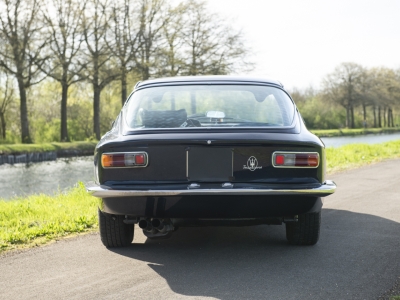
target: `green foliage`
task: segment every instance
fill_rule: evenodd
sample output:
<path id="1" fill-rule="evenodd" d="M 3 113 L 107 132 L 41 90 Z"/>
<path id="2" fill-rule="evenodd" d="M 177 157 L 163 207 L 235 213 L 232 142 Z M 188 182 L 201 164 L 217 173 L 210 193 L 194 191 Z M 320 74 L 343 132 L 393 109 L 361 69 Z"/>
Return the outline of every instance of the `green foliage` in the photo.
<path id="1" fill-rule="evenodd" d="M 9 130 L 7 130 L 6 133 L 6 139 L 4 139 L 0 138 L 0 145 L 5 144 L 10 144 L 19 143 L 20 141 L 20 135 L 13 131 Z"/>
<path id="2" fill-rule="evenodd" d="M 6 250 L 12 249 L 22 245 L 33 245 L 47 242 L 47 241 L 71 234 L 90 231 L 97 228 L 97 218 L 96 214 L 97 200 L 87 193 L 82 183 L 80 183 L 67 193 L 59 193 L 53 196 L 39 195 L 34 195 L 24 199 L 21 198 L 10 201 L 0 201 L 0 252 Z"/>
<path id="3" fill-rule="evenodd" d="M 345 112 L 341 109 L 324 101 L 324 99 L 318 96 L 313 96 L 305 101 L 298 104 L 299 110 L 306 124 L 307 128 L 312 129 L 325 129 L 338 128 L 342 127 L 345 122 Z"/>

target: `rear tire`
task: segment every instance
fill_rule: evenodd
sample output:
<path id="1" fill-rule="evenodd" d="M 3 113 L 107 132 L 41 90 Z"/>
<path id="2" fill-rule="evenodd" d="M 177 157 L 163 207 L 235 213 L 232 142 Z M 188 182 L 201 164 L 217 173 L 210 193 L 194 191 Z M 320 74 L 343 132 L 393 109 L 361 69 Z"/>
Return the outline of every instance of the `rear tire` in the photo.
<path id="1" fill-rule="evenodd" d="M 98 208 L 98 214 L 100 234 L 101 240 L 104 246 L 109 247 L 122 247 L 130 245 L 132 243 L 134 234 L 134 224 L 125 224 L 123 221 L 125 216 L 118 215 L 114 215 L 103 212 Z"/>
<path id="2" fill-rule="evenodd" d="M 303 214 L 298 216 L 298 222 L 292 222 L 286 223 L 286 237 L 290 244 L 295 245 L 314 245 L 318 242 L 319 238 L 320 231 L 321 217 L 321 211 L 316 212 Z"/>

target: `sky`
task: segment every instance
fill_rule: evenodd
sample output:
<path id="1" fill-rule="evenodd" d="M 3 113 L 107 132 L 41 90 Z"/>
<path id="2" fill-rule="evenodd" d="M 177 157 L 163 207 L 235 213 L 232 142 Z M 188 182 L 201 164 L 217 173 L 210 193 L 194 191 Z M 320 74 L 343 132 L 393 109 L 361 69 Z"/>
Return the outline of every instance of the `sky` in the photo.
<path id="1" fill-rule="evenodd" d="M 295 88 L 304 89 L 311 86 L 318 89 L 324 76 L 334 71 L 335 67 L 344 62 L 353 62 L 369 68 L 378 67 L 400 68 L 400 0 L 302 0 L 207 0 L 209 10 L 218 14 L 236 29 L 243 31 L 247 45 L 253 54 L 252 59 L 256 67 L 248 75 L 279 80 L 287 88 L 291 89 Z"/>

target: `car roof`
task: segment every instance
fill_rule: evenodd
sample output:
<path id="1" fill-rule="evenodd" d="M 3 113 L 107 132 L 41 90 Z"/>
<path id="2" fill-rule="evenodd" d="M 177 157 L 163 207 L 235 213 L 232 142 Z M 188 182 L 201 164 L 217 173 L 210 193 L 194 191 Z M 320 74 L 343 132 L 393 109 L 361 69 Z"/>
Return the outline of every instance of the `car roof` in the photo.
<path id="1" fill-rule="evenodd" d="M 250 83 L 274 85 L 278 86 L 282 88 L 284 87 L 279 81 L 262 78 L 257 78 L 242 76 L 213 75 L 211 76 L 183 76 L 160 78 L 147 80 L 136 84 L 135 89 L 146 87 L 153 85 L 174 84 L 176 83 L 181 84 L 190 84 L 197 83 L 195 84 L 204 83 L 240 83 Z"/>

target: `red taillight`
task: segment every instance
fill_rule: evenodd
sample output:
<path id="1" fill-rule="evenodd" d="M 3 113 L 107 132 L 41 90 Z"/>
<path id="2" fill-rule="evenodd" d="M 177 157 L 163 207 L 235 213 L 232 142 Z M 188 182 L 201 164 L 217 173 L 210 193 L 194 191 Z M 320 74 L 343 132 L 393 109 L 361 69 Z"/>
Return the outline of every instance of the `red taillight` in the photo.
<path id="1" fill-rule="evenodd" d="M 284 165 L 285 161 L 285 159 L 284 155 L 276 155 L 275 160 L 275 164 L 278 165 Z"/>
<path id="2" fill-rule="evenodd" d="M 131 152 L 127 153 L 106 153 L 102 154 L 101 161 L 103 168 L 119 168 L 140 167 L 146 167 L 148 163 L 148 157 L 147 153 L 143 152 Z"/>
<path id="3" fill-rule="evenodd" d="M 272 158 L 272 162 L 274 167 L 281 167 L 292 168 L 296 167 L 315 168 L 319 166 L 319 153 L 307 153 L 285 152 L 274 152 Z"/>
<path id="4" fill-rule="evenodd" d="M 135 155 L 135 161 L 136 165 L 144 165 L 145 161 L 145 155 L 143 154 L 139 154 Z"/>

